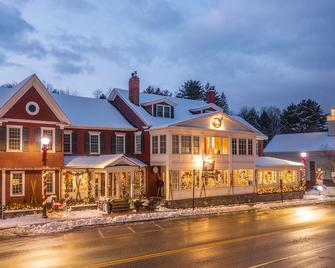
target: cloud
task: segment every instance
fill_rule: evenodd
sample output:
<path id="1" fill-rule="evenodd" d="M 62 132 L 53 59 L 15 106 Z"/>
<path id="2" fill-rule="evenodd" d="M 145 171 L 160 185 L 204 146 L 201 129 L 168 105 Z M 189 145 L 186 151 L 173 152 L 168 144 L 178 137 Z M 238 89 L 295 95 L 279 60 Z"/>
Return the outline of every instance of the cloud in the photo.
<path id="1" fill-rule="evenodd" d="M 39 58 L 45 56 L 46 52 L 40 42 L 36 40 L 30 40 L 32 39 L 28 36 L 35 31 L 34 27 L 23 19 L 22 18 L 20 13 L 17 9 L 9 7 L 5 5 L 0 3 L 0 47 L 4 50 L 10 52 L 30 56 L 28 57 Z"/>

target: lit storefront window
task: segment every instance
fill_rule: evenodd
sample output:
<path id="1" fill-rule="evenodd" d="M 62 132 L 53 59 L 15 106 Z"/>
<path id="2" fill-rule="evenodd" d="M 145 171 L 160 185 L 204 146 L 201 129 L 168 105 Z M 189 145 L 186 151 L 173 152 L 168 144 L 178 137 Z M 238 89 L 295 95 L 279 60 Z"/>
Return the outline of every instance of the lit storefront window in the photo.
<path id="1" fill-rule="evenodd" d="M 277 182 L 277 172 L 275 171 L 258 171 L 257 174 L 257 184 L 260 185 L 269 185 L 276 184 Z"/>
<path id="2" fill-rule="evenodd" d="M 213 176 L 208 176 L 204 178 L 205 182 L 205 186 L 214 188 L 227 187 L 229 186 L 228 177 L 228 170 L 215 170 Z"/>
<path id="3" fill-rule="evenodd" d="M 213 155 L 228 154 L 228 138 L 226 137 L 205 137 L 205 153 L 209 155 Z"/>
<path id="4" fill-rule="evenodd" d="M 254 171 L 251 169 L 241 169 L 237 170 L 233 170 L 233 185 L 236 186 L 248 186 L 252 185 L 253 181 L 253 175 Z"/>
<path id="5" fill-rule="evenodd" d="M 289 184 L 297 182 L 297 171 L 295 170 L 285 170 L 280 172 L 281 174 L 280 173 L 282 180 L 283 178 L 283 184 Z"/>

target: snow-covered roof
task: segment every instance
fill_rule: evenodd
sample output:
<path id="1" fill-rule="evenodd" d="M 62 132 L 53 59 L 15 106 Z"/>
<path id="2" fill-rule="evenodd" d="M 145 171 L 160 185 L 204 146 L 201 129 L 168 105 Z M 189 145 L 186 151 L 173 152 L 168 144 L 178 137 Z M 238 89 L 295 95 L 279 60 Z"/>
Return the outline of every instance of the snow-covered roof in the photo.
<path id="1" fill-rule="evenodd" d="M 104 99 L 99 99 L 86 97 L 74 96 L 62 94 L 51 94 L 55 100 L 70 120 L 72 126 L 79 127 L 100 128 L 104 128 L 123 129 L 136 130 L 124 117 L 108 100 Z"/>
<path id="2" fill-rule="evenodd" d="M 264 151 L 266 153 L 275 153 L 296 152 L 312 152 L 323 151 L 331 149 L 335 150 L 335 136 L 329 136 L 327 132 L 315 132 L 311 133 L 284 134 L 276 135 L 270 142 L 266 147 Z"/>
<path id="3" fill-rule="evenodd" d="M 11 99 L 11 97 L 23 87 L 35 74 L 32 74 L 13 87 L 8 87 L 4 86 L 0 87 L 0 107 L 2 107 L 7 101 Z"/>
<path id="4" fill-rule="evenodd" d="M 294 167 L 298 167 L 303 166 L 303 164 L 298 162 L 295 162 L 287 160 L 277 158 L 269 157 L 257 157 L 256 162 L 256 167 Z"/>
<path id="5" fill-rule="evenodd" d="M 129 100 L 129 91 L 122 89 L 114 89 L 111 95 L 112 96 L 116 94 L 122 98 L 128 105 L 144 122 L 147 126 L 154 127 L 168 126 L 181 122 L 201 117 L 204 114 L 192 114 L 189 110 L 205 106 L 208 104 L 206 102 L 199 100 L 193 100 L 173 97 L 157 95 L 155 94 L 140 93 L 140 107 L 136 105 Z M 171 102 L 176 104 L 174 114 L 174 118 L 169 118 L 155 117 L 149 114 L 141 105 L 145 103 L 157 102 L 157 100 L 168 100 Z M 222 109 L 216 105 L 217 111 L 213 112 L 213 113 L 222 112 Z M 207 115 L 211 114 L 211 113 L 207 113 Z"/>
<path id="6" fill-rule="evenodd" d="M 143 162 L 135 158 L 124 156 L 126 155 L 120 154 L 110 154 L 110 155 L 88 156 L 64 156 L 64 164 L 66 168 L 78 168 L 83 169 L 96 168 L 100 168 L 102 169 L 107 167 L 117 165 L 115 164 L 120 165 L 120 161 L 125 164 L 133 166 L 144 167 L 146 166 Z"/>
<path id="7" fill-rule="evenodd" d="M 257 139 L 267 140 L 269 138 L 260 131 L 253 126 L 244 119 L 242 117 L 234 115 L 230 116 L 232 117 L 236 120 L 248 127 L 250 129 L 254 131 L 257 135 Z"/>

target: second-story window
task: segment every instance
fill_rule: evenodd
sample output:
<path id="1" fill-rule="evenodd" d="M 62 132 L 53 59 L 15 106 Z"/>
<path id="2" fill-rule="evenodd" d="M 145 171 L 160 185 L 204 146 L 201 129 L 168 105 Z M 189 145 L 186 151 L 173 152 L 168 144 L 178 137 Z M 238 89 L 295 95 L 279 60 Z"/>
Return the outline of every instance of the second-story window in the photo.
<path id="1" fill-rule="evenodd" d="M 136 134 L 135 132 L 135 153 L 138 154 L 142 153 L 142 134 L 141 132 L 137 132 Z"/>
<path id="2" fill-rule="evenodd" d="M 157 104 L 156 108 L 157 110 L 156 115 L 157 117 L 161 117 L 170 118 L 171 116 L 171 107 L 167 105 L 163 105 Z"/>
<path id="3" fill-rule="evenodd" d="M 239 155 L 246 155 L 246 139 L 239 139 Z"/>
<path id="4" fill-rule="evenodd" d="M 175 154 L 179 154 L 179 136 L 177 135 L 172 135 L 172 153 Z"/>
<path id="5" fill-rule="evenodd" d="M 192 136 L 181 136 L 181 153 L 184 154 L 191 154 L 192 152 Z"/>
<path id="6" fill-rule="evenodd" d="M 160 135 L 160 154 L 165 154 L 166 152 L 166 135 Z"/>
<path id="7" fill-rule="evenodd" d="M 51 172 L 53 171 L 46 173 L 46 182 L 47 194 L 55 194 L 55 172 Z"/>
<path id="8" fill-rule="evenodd" d="M 200 154 L 200 140 L 199 136 L 193 136 L 193 154 Z"/>
<path id="9" fill-rule="evenodd" d="M 158 136 L 152 136 L 152 154 L 158 154 Z"/>
<path id="10" fill-rule="evenodd" d="M 89 135 L 89 144 L 90 154 L 100 154 L 100 133 L 98 132 L 90 132 Z"/>
<path id="11" fill-rule="evenodd" d="M 236 138 L 232 138 L 232 155 L 237 155 L 237 139 Z"/>
<path id="12" fill-rule="evenodd" d="M 253 155 L 253 140 L 252 139 L 248 139 L 248 155 Z"/>
<path id="13" fill-rule="evenodd" d="M 116 153 L 119 154 L 124 154 L 125 152 L 125 134 L 116 134 Z"/>
<path id="14" fill-rule="evenodd" d="M 11 151 L 18 152 L 22 151 L 22 127 L 20 126 L 7 126 L 7 151 Z"/>
<path id="15" fill-rule="evenodd" d="M 72 132 L 70 131 L 65 131 L 64 134 L 64 153 L 67 154 L 71 154 L 72 152 Z"/>
<path id="16" fill-rule="evenodd" d="M 44 138 L 49 138 L 49 140 L 48 151 L 53 152 L 54 152 L 55 148 L 55 129 L 53 128 L 46 128 L 42 127 L 41 130 L 41 137 Z"/>

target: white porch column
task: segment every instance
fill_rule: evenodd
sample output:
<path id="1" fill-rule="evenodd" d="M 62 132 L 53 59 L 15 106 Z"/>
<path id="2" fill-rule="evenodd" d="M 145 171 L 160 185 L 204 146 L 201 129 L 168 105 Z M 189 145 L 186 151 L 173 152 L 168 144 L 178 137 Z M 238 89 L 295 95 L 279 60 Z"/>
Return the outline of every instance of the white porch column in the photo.
<path id="1" fill-rule="evenodd" d="M 232 177 L 232 146 L 232 137 L 229 137 L 228 140 L 229 140 L 228 147 L 228 175 L 229 189 L 228 194 L 234 194 L 234 191 L 232 185 L 231 187 L 231 182 L 233 178 Z"/>
<path id="2" fill-rule="evenodd" d="M 130 171 L 130 198 L 133 199 L 134 197 L 134 177 L 135 171 Z"/>
<path id="3" fill-rule="evenodd" d="M 109 179 L 109 174 L 106 170 L 105 175 L 105 197 L 108 197 L 109 196 L 108 189 L 108 184 L 109 182 L 110 181 L 111 185 L 112 185 L 113 181 L 112 183 L 113 178 L 112 178 L 111 182 Z"/>
<path id="4" fill-rule="evenodd" d="M 6 180 L 5 173 L 5 169 L 2 169 L 2 204 L 4 207 L 6 203 L 5 196 L 6 198 L 5 192 L 6 194 Z"/>

